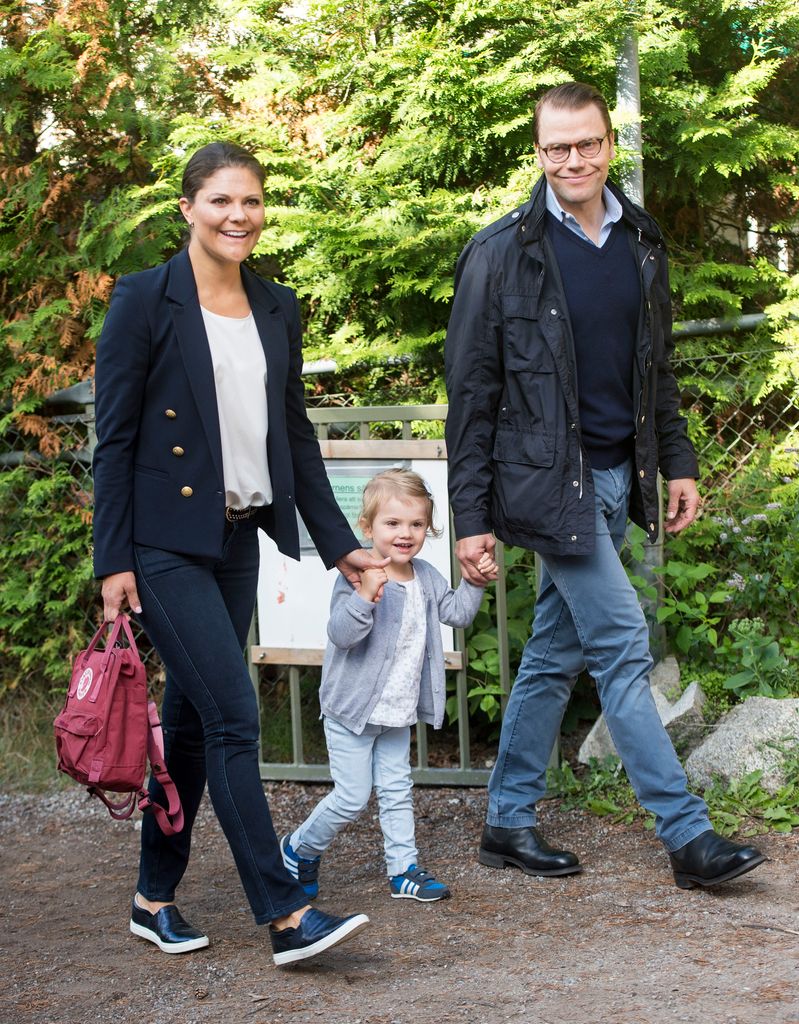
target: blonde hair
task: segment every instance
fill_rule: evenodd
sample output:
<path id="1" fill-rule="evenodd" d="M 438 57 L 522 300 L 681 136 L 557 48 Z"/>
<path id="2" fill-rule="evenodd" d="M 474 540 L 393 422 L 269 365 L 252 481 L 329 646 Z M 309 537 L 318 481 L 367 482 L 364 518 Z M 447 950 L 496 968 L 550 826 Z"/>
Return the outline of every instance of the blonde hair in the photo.
<path id="1" fill-rule="evenodd" d="M 435 511 L 433 497 L 421 476 L 413 471 L 402 468 L 392 468 L 377 474 L 364 487 L 362 499 L 362 509 L 359 518 L 359 526 L 371 528 L 380 506 L 388 497 L 397 497 L 401 500 L 420 499 L 425 502 L 427 510 L 427 536 L 440 537 L 443 531 L 434 525 Z"/>

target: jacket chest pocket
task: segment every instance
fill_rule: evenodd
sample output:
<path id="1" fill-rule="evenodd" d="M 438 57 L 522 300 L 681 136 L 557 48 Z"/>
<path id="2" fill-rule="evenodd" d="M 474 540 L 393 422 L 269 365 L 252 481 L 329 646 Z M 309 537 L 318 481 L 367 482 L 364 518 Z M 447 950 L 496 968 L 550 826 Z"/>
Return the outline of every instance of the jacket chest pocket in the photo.
<path id="1" fill-rule="evenodd" d="M 514 373 L 526 372 L 531 373 L 553 373 L 555 369 L 552 357 L 542 332 L 538 312 L 539 295 L 505 294 L 502 298 L 504 344 L 504 356 L 506 369 Z"/>

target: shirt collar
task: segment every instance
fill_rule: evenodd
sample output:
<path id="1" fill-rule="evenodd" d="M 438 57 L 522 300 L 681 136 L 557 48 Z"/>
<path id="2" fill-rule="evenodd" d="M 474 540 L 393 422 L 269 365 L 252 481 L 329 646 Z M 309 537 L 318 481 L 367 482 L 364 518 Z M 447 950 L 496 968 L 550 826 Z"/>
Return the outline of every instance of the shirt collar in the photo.
<path id="1" fill-rule="evenodd" d="M 602 195 L 605 211 L 602 228 L 615 223 L 622 218 L 622 205 L 605 184 Z M 568 226 L 579 225 L 579 223 L 573 215 L 563 210 L 548 182 L 546 186 L 546 209 L 555 216 L 559 223 L 567 224 Z"/>

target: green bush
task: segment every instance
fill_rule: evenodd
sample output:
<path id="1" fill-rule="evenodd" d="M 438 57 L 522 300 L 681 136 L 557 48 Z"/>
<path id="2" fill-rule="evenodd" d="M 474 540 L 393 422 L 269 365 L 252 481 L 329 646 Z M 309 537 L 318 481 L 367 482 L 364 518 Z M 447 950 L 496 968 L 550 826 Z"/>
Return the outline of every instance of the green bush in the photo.
<path id="1" fill-rule="evenodd" d="M 773 698 L 783 698 L 799 694 L 799 679 L 783 653 L 776 638 L 767 633 L 763 620 L 743 618 L 730 623 L 730 636 L 723 650 L 725 661 L 732 662 L 732 668 L 737 670 L 727 677 L 724 683 L 725 688 L 734 692 L 740 700 L 751 696 L 763 696 Z"/>
<path id="2" fill-rule="evenodd" d="M 728 676 L 726 672 L 716 669 L 710 669 L 703 663 L 697 668 L 693 662 L 686 662 L 681 668 L 681 684 L 684 688 L 696 681 L 699 685 L 707 700 L 703 708 L 703 714 L 707 722 L 712 723 L 716 721 L 729 711 L 737 701 L 735 694 L 724 686 Z"/>
<path id="3" fill-rule="evenodd" d="M 653 570 L 663 583 L 656 616 L 665 627 L 668 645 L 687 660 L 686 682 L 698 677 L 711 701 L 711 713 L 722 713 L 731 703 L 752 695 L 779 697 L 799 694 L 799 677 L 791 662 L 799 655 L 799 632 L 795 595 L 799 582 L 799 476 L 796 463 L 765 447 L 759 463 L 735 475 L 726 485 L 712 492 L 713 510 L 678 536 L 666 539 L 666 564 Z M 643 531 L 635 530 L 632 535 L 632 553 L 639 561 L 643 556 Z M 644 577 L 631 576 L 643 596 L 654 597 L 656 590 Z"/>
<path id="4" fill-rule="evenodd" d="M 88 497 L 64 462 L 37 462 L 0 473 L 0 563 L 3 567 L 3 585 L 0 589 L 0 693 L 17 688 L 67 686 L 71 658 L 84 642 L 96 607 L 97 591 L 92 575 L 90 555 L 91 533 Z"/>

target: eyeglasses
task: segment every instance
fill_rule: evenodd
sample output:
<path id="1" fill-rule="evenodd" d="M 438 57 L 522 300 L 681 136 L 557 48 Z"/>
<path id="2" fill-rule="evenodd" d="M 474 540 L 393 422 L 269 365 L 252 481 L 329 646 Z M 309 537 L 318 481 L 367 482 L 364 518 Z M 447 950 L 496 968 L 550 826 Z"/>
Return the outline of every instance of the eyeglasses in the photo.
<path id="1" fill-rule="evenodd" d="M 606 133 L 604 136 L 585 139 L 573 144 L 558 143 L 545 147 L 538 146 L 539 151 L 545 154 L 552 163 L 561 163 L 566 161 L 569 157 L 572 149 L 576 149 L 580 157 L 589 158 L 597 156 L 600 152 L 604 141 L 610 133 Z"/>

